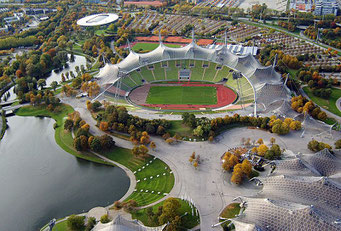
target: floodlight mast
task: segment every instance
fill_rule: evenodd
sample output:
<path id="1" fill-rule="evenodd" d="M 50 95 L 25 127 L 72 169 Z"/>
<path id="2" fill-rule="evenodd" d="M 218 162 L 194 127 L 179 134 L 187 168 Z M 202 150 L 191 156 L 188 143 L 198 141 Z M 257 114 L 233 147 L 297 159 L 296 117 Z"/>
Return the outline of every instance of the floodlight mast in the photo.
<path id="1" fill-rule="evenodd" d="M 115 91 L 114 100 L 114 104 L 117 105 L 118 105 L 119 102 L 118 101 L 120 95 L 120 91 L 122 83 L 122 79 L 124 75 L 122 72 L 119 72 L 118 75 L 119 78 L 118 79 Z"/>

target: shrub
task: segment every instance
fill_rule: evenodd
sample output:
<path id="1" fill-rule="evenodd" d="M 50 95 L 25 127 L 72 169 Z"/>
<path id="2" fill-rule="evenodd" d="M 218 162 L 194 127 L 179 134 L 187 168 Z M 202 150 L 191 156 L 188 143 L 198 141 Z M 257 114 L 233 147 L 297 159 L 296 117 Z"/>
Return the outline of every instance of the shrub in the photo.
<path id="1" fill-rule="evenodd" d="M 332 149 L 330 145 L 325 143 L 316 141 L 317 140 L 313 140 L 309 142 L 307 146 L 309 150 L 314 151 L 312 152 L 317 152 L 322 150 L 326 148 L 328 148 L 330 150 Z"/>
<path id="2" fill-rule="evenodd" d="M 100 222 L 104 224 L 110 222 L 111 221 L 107 214 L 103 215 L 100 219 Z"/>
<path id="3" fill-rule="evenodd" d="M 336 149 L 340 149 L 341 147 L 341 138 L 339 141 L 338 139 L 335 143 L 335 147 Z"/>

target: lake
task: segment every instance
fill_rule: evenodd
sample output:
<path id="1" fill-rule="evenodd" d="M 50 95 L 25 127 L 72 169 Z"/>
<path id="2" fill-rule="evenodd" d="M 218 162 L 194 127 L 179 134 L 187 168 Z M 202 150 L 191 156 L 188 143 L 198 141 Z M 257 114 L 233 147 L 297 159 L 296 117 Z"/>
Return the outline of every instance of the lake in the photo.
<path id="1" fill-rule="evenodd" d="M 121 198 L 128 191 L 130 180 L 122 169 L 93 163 L 78 159 L 60 148 L 54 140 L 53 120 L 48 118 L 22 117 L 8 117 L 9 128 L 0 144 L 0 230 L 12 231 L 37 230 L 54 218 L 61 218 L 71 214 L 86 212 L 90 209 L 97 206 L 106 206 Z"/>

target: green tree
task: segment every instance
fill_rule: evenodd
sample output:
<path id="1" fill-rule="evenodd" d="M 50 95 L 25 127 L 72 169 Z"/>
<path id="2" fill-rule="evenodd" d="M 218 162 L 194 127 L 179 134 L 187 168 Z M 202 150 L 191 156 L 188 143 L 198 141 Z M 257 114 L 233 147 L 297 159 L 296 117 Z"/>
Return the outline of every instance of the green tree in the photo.
<path id="1" fill-rule="evenodd" d="M 172 222 L 178 214 L 179 210 L 181 206 L 180 202 L 175 198 L 167 198 L 163 204 L 162 209 L 162 213 L 159 217 L 159 222 L 160 224 L 164 224 L 168 222 Z"/>
<path id="2" fill-rule="evenodd" d="M 44 79 L 39 79 L 37 83 L 37 84 L 41 89 L 42 90 L 45 85 L 46 87 L 46 80 Z"/>
<path id="3" fill-rule="evenodd" d="M 193 130 L 193 135 L 195 136 L 202 137 L 203 136 L 203 132 L 204 132 L 201 125 L 198 126 L 198 127 Z"/>
<path id="4" fill-rule="evenodd" d="M 98 137 L 94 137 L 91 142 L 90 145 L 90 149 L 96 152 L 98 152 L 102 151 L 102 147 L 100 139 Z"/>
<path id="5" fill-rule="evenodd" d="M 72 129 L 74 124 L 72 120 L 68 119 L 66 119 L 64 123 L 64 129 L 70 131 L 72 130 L 70 129 Z"/>
<path id="6" fill-rule="evenodd" d="M 58 85 L 57 81 L 53 81 L 50 86 L 51 86 L 51 88 L 55 91 Z"/>
<path id="7" fill-rule="evenodd" d="M 68 217 L 67 222 L 67 226 L 70 230 L 75 231 L 80 231 L 84 229 L 85 228 L 84 221 L 85 221 L 85 217 L 83 216 L 72 215 Z"/>

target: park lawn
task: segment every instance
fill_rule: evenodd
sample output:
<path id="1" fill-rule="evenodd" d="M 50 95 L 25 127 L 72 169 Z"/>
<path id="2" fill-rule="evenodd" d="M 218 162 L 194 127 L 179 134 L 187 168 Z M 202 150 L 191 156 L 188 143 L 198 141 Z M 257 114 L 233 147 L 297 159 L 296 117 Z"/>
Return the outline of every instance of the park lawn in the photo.
<path id="1" fill-rule="evenodd" d="M 170 121 L 171 125 L 171 128 L 166 131 L 169 132 L 173 137 L 176 134 L 180 135 L 181 137 L 190 136 L 192 135 L 193 131 L 193 129 L 184 124 L 183 124 L 181 120 L 173 120 L 175 121 Z"/>
<path id="2" fill-rule="evenodd" d="M 67 226 L 67 220 L 60 222 L 55 225 L 52 230 L 53 231 L 65 231 L 69 230 Z"/>
<path id="3" fill-rule="evenodd" d="M 60 106 L 61 109 L 60 112 L 56 113 L 47 110 L 45 105 L 37 106 L 25 106 L 20 108 L 16 113 L 16 115 L 21 116 L 34 116 L 49 117 L 55 120 L 57 125 L 55 129 L 55 139 L 57 144 L 65 151 L 79 158 L 98 163 L 105 164 L 109 164 L 96 156 L 89 152 L 78 152 L 73 146 L 73 138 L 71 132 L 64 131 L 64 118 L 70 113 L 74 111 L 74 110 L 70 105 L 62 104 Z"/>
<path id="4" fill-rule="evenodd" d="M 215 87 L 203 86 L 193 86 L 189 87 L 185 86 L 151 86 L 146 101 L 147 104 L 172 104 L 179 105 L 183 104 L 202 105 L 213 105 L 217 103 L 217 93 Z"/>
<path id="5" fill-rule="evenodd" d="M 196 214 L 192 215 L 192 209 L 190 205 L 185 201 L 178 198 L 176 199 L 180 202 L 181 206 L 179 210 L 179 214 L 183 215 L 187 212 L 188 214 L 183 217 L 182 218 L 184 228 L 190 229 L 196 226 L 200 223 L 199 220 L 199 214 Z M 143 224 L 147 226 L 152 227 L 158 226 L 158 224 L 156 224 L 148 219 L 147 213 L 147 209 L 145 208 L 132 213 L 132 218 L 140 220 Z M 163 201 L 159 203 L 153 206 L 152 205 L 153 211 L 155 214 L 157 212 L 159 207 L 163 205 L 164 201 Z"/>
<path id="6" fill-rule="evenodd" d="M 332 93 L 329 99 L 325 99 L 315 96 L 309 88 L 310 87 L 304 87 L 303 89 L 306 94 L 307 94 L 312 101 L 321 107 L 331 112 L 336 115 L 341 116 L 341 112 L 337 109 L 336 104 L 337 99 L 341 97 L 341 89 L 333 88 L 332 89 Z"/>
<path id="7" fill-rule="evenodd" d="M 155 159 L 151 156 L 144 158 L 135 157 L 130 150 L 122 148 L 116 148 L 113 150 L 105 153 L 101 153 L 110 159 L 119 163 L 125 166 L 131 170 L 135 174 L 136 180 L 140 180 L 140 182 L 137 182 L 136 191 L 131 194 L 125 201 L 131 200 L 135 200 L 138 204 L 138 206 L 143 206 L 152 203 L 161 199 L 165 196 L 164 193 L 169 193 L 174 185 L 174 175 L 170 173 L 170 169 L 168 165 L 159 159 Z M 153 177 L 152 179 L 149 177 Z M 148 190 L 148 192 L 144 191 Z M 152 193 L 150 192 L 155 191 Z"/>
<path id="8" fill-rule="evenodd" d="M 232 203 L 230 204 L 224 208 L 225 209 L 221 212 L 220 217 L 227 218 L 235 218 L 235 216 L 239 214 L 241 207 L 240 209 L 239 203 Z M 225 227 L 231 222 L 229 221 L 225 222 L 227 223 L 222 224 L 223 227 Z"/>
<path id="9" fill-rule="evenodd" d="M 96 35 L 101 36 L 102 34 L 106 34 L 106 29 L 98 29 L 100 30 L 96 30 L 95 33 Z"/>
<path id="10" fill-rule="evenodd" d="M 133 51 L 137 52 L 140 51 L 150 51 L 156 49 L 159 45 L 159 43 L 137 43 L 132 47 Z M 166 46 L 174 48 L 178 48 L 182 46 L 178 44 L 163 44 Z"/>

